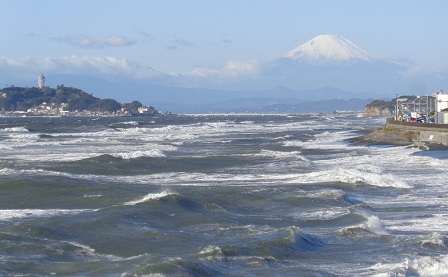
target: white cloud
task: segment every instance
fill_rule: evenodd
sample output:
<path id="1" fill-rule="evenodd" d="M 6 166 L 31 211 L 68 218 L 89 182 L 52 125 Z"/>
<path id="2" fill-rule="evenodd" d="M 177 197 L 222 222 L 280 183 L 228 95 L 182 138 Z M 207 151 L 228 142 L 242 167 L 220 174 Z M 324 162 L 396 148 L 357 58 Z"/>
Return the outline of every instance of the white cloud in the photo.
<path id="1" fill-rule="evenodd" d="M 260 73 L 260 67 L 259 63 L 254 61 L 252 62 L 233 61 L 229 61 L 229 62 L 219 69 L 215 69 L 203 67 L 197 67 L 186 74 L 190 76 L 204 78 L 209 77 L 217 77 L 234 78 L 243 77 L 258 76 Z"/>
<path id="2" fill-rule="evenodd" d="M 111 76 L 126 75 L 124 76 L 137 79 L 150 78 L 159 74 L 155 70 L 148 66 L 144 66 L 135 62 L 128 61 L 127 59 L 107 56 L 106 57 L 90 56 L 76 56 L 75 55 L 62 57 L 26 57 L 15 59 L 4 57 L 0 57 L 0 72 L 4 72 L 5 76 L 12 73 L 24 75 L 24 76 L 31 75 L 33 76 L 37 73 L 56 74 L 90 75 L 95 76 L 102 75 Z"/>
<path id="3" fill-rule="evenodd" d="M 130 39 L 126 37 L 114 35 L 113 36 L 103 37 L 98 37 L 80 36 L 76 37 L 72 36 L 64 37 L 51 37 L 50 39 L 56 42 L 65 43 L 83 48 L 93 48 L 116 47 L 120 47 L 129 46 L 135 44 L 137 40 Z"/>

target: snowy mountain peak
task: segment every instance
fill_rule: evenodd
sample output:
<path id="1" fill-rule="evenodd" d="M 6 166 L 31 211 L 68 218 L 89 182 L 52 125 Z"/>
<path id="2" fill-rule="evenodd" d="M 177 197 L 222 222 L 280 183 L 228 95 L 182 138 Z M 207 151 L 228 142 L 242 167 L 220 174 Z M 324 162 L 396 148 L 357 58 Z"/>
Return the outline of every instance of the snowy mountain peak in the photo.
<path id="1" fill-rule="evenodd" d="M 295 60 L 304 59 L 308 61 L 338 61 L 361 60 L 371 62 L 378 60 L 378 58 L 370 54 L 352 42 L 342 37 L 335 35 L 319 35 L 286 54 L 285 57 Z"/>

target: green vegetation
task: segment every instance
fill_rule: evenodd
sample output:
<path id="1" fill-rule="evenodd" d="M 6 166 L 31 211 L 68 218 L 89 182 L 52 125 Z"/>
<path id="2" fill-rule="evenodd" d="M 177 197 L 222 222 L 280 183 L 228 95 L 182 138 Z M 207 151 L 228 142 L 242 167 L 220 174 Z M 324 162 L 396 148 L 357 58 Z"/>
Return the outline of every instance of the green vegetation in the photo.
<path id="1" fill-rule="evenodd" d="M 56 88 L 45 87 L 41 89 L 34 87 L 8 87 L 0 90 L 0 111 L 6 112 L 21 111 L 25 112 L 30 110 L 47 109 L 57 109 L 69 112 L 79 112 L 86 111 L 102 113 L 113 113 L 123 111 L 128 115 L 141 114 L 138 109 L 143 106 L 140 102 L 136 101 L 122 105 L 122 104 L 113 99 L 102 99 L 95 97 L 91 94 L 76 88 L 61 85 Z M 157 113 L 151 106 L 148 113 Z"/>
<path id="2" fill-rule="evenodd" d="M 62 85 L 55 88 L 44 87 L 42 90 L 35 87 L 10 87 L 0 90 L 0 109 L 3 111 L 26 111 L 32 108 L 37 107 L 43 103 L 45 103 L 50 106 L 53 105 L 61 105 L 65 102 L 65 109 L 69 111 L 81 111 L 85 110 L 103 112 L 113 112 L 121 109 L 121 104 L 115 100 L 111 99 L 99 99 L 79 89 L 70 87 L 65 87 Z"/>

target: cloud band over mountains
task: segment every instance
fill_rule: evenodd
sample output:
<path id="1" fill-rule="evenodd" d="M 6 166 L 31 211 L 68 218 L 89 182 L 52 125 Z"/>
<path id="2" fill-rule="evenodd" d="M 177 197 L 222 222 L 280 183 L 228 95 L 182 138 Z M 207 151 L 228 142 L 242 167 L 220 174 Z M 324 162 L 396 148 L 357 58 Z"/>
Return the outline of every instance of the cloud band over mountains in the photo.
<path id="1" fill-rule="evenodd" d="M 43 73 L 47 75 L 65 74 L 83 76 L 94 76 L 116 81 L 119 75 L 121 80 L 143 80 L 156 83 L 181 87 L 195 87 L 229 89 L 256 89 L 280 86 L 285 86 L 295 89 L 319 87 L 336 87 L 347 90 L 360 91 L 393 91 L 406 89 L 405 85 L 416 79 L 423 80 L 431 77 L 427 84 L 433 86 L 439 86 L 440 81 L 446 81 L 448 77 L 448 70 L 447 66 L 435 67 L 427 67 L 420 65 L 404 65 L 377 59 L 373 56 L 342 37 L 326 35 L 317 37 L 291 51 L 291 55 L 284 56 L 272 61 L 262 62 L 255 60 L 249 61 L 231 60 L 221 66 L 214 67 L 196 66 L 187 72 L 171 73 L 165 73 L 157 71 L 141 62 L 113 56 L 106 56 L 76 55 L 57 57 L 0 57 L 0 70 L 4 84 L 15 80 L 34 79 L 38 74 Z M 61 43 L 69 43 L 83 48 L 122 47 L 134 44 L 135 40 L 120 36 L 96 37 L 58 37 L 52 39 Z M 169 44 L 178 49 L 195 46 L 191 43 L 181 38 L 173 35 Z"/>
<path id="2" fill-rule="evenodd" d="M 49 38 L 56 42 L 60 43 L 64 43 L 83 48 L 95 48 L 116 47 L 120 47 L 129 46 L 137 43 L 137 41 L 123 36 L 113 35 L 112 36 L 102 37 L 78 36 L 77 37 L 71 36 L 61 37 L 63 36 L 53 37 Z"/>

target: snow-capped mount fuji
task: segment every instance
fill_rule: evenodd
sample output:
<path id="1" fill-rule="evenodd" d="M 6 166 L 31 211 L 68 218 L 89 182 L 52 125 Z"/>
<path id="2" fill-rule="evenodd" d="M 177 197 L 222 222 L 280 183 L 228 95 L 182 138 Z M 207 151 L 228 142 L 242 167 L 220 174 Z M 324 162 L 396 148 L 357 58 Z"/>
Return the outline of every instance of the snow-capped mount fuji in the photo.
<path id="1" fill-rule="evenodd" d="M 284 57 L 293 60 L 304 60 L 308 62 L 337 62 L 358 61 L 371 62 L 380 61 L 377 57 L 369 53 L 347 39 L 336 35 L 319 35 L 291 51 L 287 53 Z"/>
<path id="2" fill-rule="evenodd" d="M 337 35 L 319 35 L 296 48 L 266 66 L 263 72 L 263 77 L 269 81 L 295 89 L 300 89 L 335 88 L 350 92 L 372 95 L 378 95 L 383 94 L 389 91 L 396 91 L 402 88 L 404 80 L 402 74 L 406 69 L 401 66 L 379 58 L 369 53 L 349 40 Z M 344 97 L 344 95 L 335 95 L 335 98 L 339 96 Z M 309 94 L 309 98 L 314 97 Z"/>

